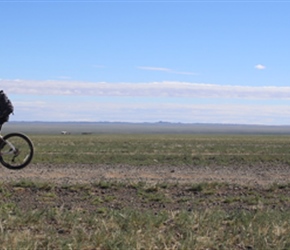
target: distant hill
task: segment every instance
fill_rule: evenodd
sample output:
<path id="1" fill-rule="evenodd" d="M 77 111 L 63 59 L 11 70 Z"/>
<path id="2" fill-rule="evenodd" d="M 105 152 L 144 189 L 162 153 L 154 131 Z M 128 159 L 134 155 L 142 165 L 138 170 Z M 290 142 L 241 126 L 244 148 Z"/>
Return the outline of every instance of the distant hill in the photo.
<path id="1" fill-rule="evenodd" d="M 197 123 L 193 124 L 177 123 L 164 122 L 151 123 L 137 123 L 115 122 L 9 122 L 5 124 L 2 129 L 2 133 L 6 133 L 16 131 L 20 131 L 29 134 L 61 134 L 62 132 L 67 132 L 71 134 L 95 134 L 116 133 L 129 134 L 148 133 L 180 134 L 290 134 L 290 126 L 275 126 L 253 125 L 225 124 L 201 124 Z"/>

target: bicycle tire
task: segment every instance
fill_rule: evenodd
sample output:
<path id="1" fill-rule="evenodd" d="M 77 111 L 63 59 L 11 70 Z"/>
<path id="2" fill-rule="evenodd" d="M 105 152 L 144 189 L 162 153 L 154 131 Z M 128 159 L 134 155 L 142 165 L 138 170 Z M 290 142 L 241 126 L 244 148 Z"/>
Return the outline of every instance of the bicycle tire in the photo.
<path id="1" fill-rule="evenodd" d="M 24 134 L 20 133 L 11 133 L 4 136 L 2 140 L 10 142 L 16 149 L 16 150 L 17 151 L 12 154 L 8 153 L 11 152 L 11 148 L 8 143 L 3 143 L 0 147 L 0 154 L 1 152 L 0 160 L 1 164 L 8 169 L 17 170 L 21 169 L 27 166 L 31 161 L 33 157 L 34 153 L 34 147 L 32 142 L 29 137 Z"/>

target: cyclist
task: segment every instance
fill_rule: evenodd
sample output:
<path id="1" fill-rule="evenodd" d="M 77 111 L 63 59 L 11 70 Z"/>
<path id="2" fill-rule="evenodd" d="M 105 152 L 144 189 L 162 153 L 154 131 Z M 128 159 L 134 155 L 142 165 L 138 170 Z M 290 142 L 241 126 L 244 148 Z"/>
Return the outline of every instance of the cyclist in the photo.
<path id="1" fill-rule="evenodd" d="M 3 124 L 9 120 L 9 115 L 11 114 L 4 113 L 0 115 L 0 132 L 2 128 L 2 126 Z"/>
<path id="2" fill-rule="evenodd" d="M 14 108 L 11 101 L 10 100 L 4 92 L 3 90 L 0 90 L 0 130 L 1 132 L 2 125 L 9 120 L 9 117 L 12 112 L 13 114 Z"/>

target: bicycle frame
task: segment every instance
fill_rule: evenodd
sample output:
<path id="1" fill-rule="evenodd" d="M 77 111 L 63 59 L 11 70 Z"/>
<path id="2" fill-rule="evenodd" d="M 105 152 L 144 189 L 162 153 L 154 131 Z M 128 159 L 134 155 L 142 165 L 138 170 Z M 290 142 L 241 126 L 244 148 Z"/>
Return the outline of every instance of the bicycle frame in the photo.
<path id="1" fill-rule="evenodd" d="M 8 144 L 10 148 L 10 150 L 5 152 L 1 152 L 1 156 L 2 155 L 14 154 L 16 152 L 16 148 L 14 146 L 11 142 L 8 141 L 10 140 L 4 140 L 3 143 Z"/>

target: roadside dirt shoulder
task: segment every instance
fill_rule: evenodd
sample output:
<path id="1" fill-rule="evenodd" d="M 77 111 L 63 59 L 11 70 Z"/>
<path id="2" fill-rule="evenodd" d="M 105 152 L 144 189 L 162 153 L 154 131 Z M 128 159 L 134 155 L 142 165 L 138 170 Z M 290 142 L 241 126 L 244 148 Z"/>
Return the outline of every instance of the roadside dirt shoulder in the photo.
<path id="1" fill-rule="evenodd" d="M 211 182 L 224 182 L 242 185 L 260 185 L 264 186 L 276 183 L 288 183 L 290 179 L 290 166 L 286 165 L 270 165 L 236 166 L 227 167 L 219 166 L 168 166 L 148 166 L 110 165 L 78 164 L 63 164 L 59 165 L 49 164 L 32 164 L 21 170 L 16 171 L 5 169 L 3 166 L 0 177 L 1 182 L 16 181 L 23 179 L 29 179 L 35 181 L 41 181 L 59 183 L 67 183 L 71 184 L 78 183 L 88 183 L 97 182 L 101 180 L 115 181 L 146 182 L 154 183 L 159 182 L 192 183 Z"/>
<path id="2" fill-rule="evenodd" d="M 172 211 L 187 211 L 204 210 L 210 208 L 221 209 L 229 211 L 236 210 L 279 209 L 280 211 L 289 210 L 289 194 L 290 186 L 282 184 L 289 183 L 290 175 L 290 167 L 286 165 L 272 166 L 263 165 L 222 167 L 218 166 L 205 167 L 183 166 L 176 167 L 168 166 L 158 166 L 98 165 L 79 164 L 61 165 L 39 164 L 32 164 L 21 171 L 14 171 L 3 168 L 0 177 L 3 191 L 2 202 L 9 204 L 14 204 L 23 211 L 30 211 L 36 209 L 58 208 L 76 211 L 85 211 L 103 213 L 109 209 L 119 210 L 127 208 L 137 210 L 155 211 L 156 212 L 165 210 Z M 149 184 L 159 183 L 154 187 Z M 283 185 L 271 185 L 274 183 Z M 38 185 L 44 182 L 45 185 Z M 109 183 L 104 181 L 114 181 Z M 47 183 L 54 185 L 46 185 Z"/>

